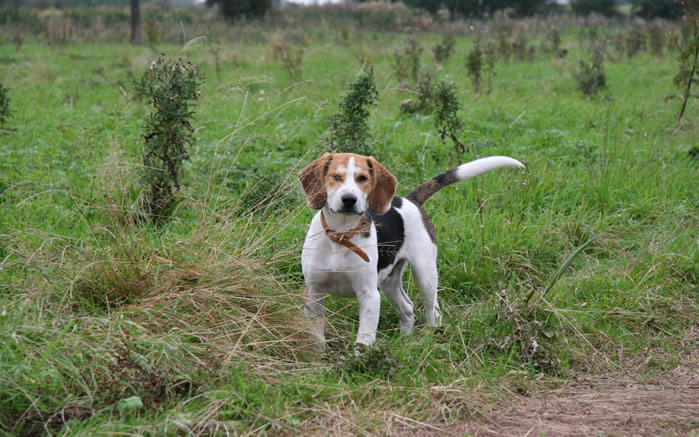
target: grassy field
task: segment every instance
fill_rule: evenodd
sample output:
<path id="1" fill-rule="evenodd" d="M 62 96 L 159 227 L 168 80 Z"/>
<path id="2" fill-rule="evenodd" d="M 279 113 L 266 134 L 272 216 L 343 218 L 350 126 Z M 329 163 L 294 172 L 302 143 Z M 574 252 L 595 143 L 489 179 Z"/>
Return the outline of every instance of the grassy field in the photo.
<path id="1" fill-rule="evenodd" d="M 696 377 L 698 329 L 697 273 L 698 163 L 688 152 L 698 144 L 697 106 L 691 103 L 683 121 L 677 122 L 678 102 L 666 102 L 677 67 L 673 54 L 659 59 L 646 52 L 632 59 L 606 63 L 608 89 L 597 97 L 584 99 L 571 76 L 582 53 L 573 30 L 564 35 L 565 59 L 537 51 L 533 61 L 499 60 L 491 94 L 474 94 L 463 61 L 473 39 L 458 37 L 456 53 L 442 71 L 457 84 L 465 129 L 459 136 L 469 149 L 461 155 L 439 140 L 429 115 L 401 115 L 400 102 L 412 95 L 400 87 L 391 67 L 392 53 L 404 35 L 357 33 L 349 45 L 318 34 L 307 38 L 301 80 L 291 80 L 267 44 L 222 43 L 218 75 L 210 43 L 151 48 L 102 43 L 51 46 L 29 38 L 21 49 L 0 45 L 0 81 L 9 88 L 14 114 L 0 140 L 0 434 L 148 434 L 463 434 L 461 424 L 487 421 L 494 408 L 596 375 L 623 375 L 637 382 L 661 378 L 674 369 L 690 369 Z M 439 234 L 440 299 L 445 315 L 442 330 L 418 329 L 410 339 L 399 336 L 397 314 L 384 299 L 377 347 L 356 358 L 351 351 L 357 320 L 356 301 L 329 298 L 328 334 L 331 352 L 320 357 L 313 349 L 302 314 L 300 250 L 312 212 L 306 208 L 295 172 L 321 154 L 326 121 L 361 68 L 359 57 L 374 63 L 380 102 L 372 112 L 373 154 L 399 179 L 398 194 L 461 162 L 495 154 L 515 157 L 527 165 L 526 171 L 496 171 L 445 190 L 426 203 Z M 185 169 L 183 194 L 172 219 L 160 227 L 132 224 L 140 192 L 142 128 L 149 106 L 132 98 L 133 82 L 161 52 L 198 64 L 207 76 L 196 111 L 196 143 Z M 658 424 L 655 432 L 687 433 L 698 426 L 691 414 Z M 430 49 L 441 37 L 423 34 L 423 68 L 435 68 Z M 419 294 L 408 276 L 406 288 L 418 307 L 418 324 L 422 323 Z M 570 264 L 567 259 L 585 245 Z"/>

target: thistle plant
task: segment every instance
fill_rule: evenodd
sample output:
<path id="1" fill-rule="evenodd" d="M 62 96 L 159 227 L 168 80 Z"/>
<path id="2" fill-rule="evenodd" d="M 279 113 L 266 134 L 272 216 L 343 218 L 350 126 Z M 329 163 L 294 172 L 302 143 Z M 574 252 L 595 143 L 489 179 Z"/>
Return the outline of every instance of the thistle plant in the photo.
<path id="1" fill-rule="evenodd" d="M 631 28 L 626 36 L 625 42 L 626 44 L 626 53 L 628 58 L 630 59 L 639 54 L 645 48 L 646 44 L 646 36 L 638 22 L 634 22 L 631 27 Z"/>
<path id="2" fill-rule="evenodd" d="M 393 66 L 397 77 L 401 80 L 410 79 L 414 82 L 417 82 L 421 64 L 420 57 L 423 50 L 419 45 L 416 38 L 411 34 L 403 43 L 402 46 L 397 48 L 394 53 L 394 59 Z"/>
<path id="3" fill-rule="evenodd" d="M 402 102 L 400 108 L 401 112 L 406 113 L 430 113 L 434 107 L 434 92 L 435 88 L 434 83 L 434 75 L 430 72 L 422 72 L 418 74 L 418 79 L 415 86 L 416 99 L 407 99 Z"/>
<path id="4" fill-rule="evenodd" d="M 187 150 L 194 142 L 192 122 L 194 115 L 191 105 L 199 97 L 199 87 L 205 79 L 198 67 L 182 60 L 172 61 L 160 58 L 151 64 L 149 68 L 135 84 L 135 95 L 140 98 L 149 100 L 154 108 L 146 120 L 144 137 L 145 147 L 143 157 L 143 171 L 142 180 L 146 190 L 144 198 L 144 212 L 154 221 L 158 221 L 168 216 L 175 204 L 175 194 L 181 188 L 180 180 L 184 161 L 189 159 Z"/>
<path id="5" fill-rule="evenodd" d="M 482 78 L 483 62 L 483 53 L 480 47 L 480 38 L 477 38 L 474 42 L 474 46 L 467 55 L 466 61 L 467 73 L 473 84 L 475 93 L 479 93 Z"/>
<path id="6" fill-rule="evenodd" d="M 455 45 L 455 40 L 453 36 L 448 33 L 433 49 L 433 53 L 436 61 L 440 64 L 446 64 L 454 51 Z"/>
<path id="7" fill-rule="evenodd" d="M 606 88 L 606 74 L 604 68 L 604 47 L 601 41 L 596 43 L 591 43 L 588 47 L 588 52 L 590 56 L 590 62 L 583 58 L 580 61 L 579 69 L 573 74 L 579 88 L 585 96 L 591 96 Z"/>
<path id="8" fill-rule="evenodd" d="M 12 116 L 12 112 L 10 106 L 9 90 L 0 83 L 0 125 L 4 125 L 8 119 Z"/>
<path id="9" fill-rule="evenodd" d="M 370 114 L 369 108 L 377 104 L 378 97 L 373 66 L 368 69 L 363 69 L 357 79 L 348 85 L 346 94 L 339 106 L 339 111 L 327 119 L 330 129 L 329 134 L 326 138 L 326 144 L 330 152 L 348 152 L 368 155 L 371 154 L 371 136 L 367 121 Z"/>
<path id="10" fill-rule="evenodd" d="M 488 40 L 485 45 L 483 53 L 484 55 L 484 66 L 483 70 L 487 85 L 486 93 L 489 94 L 492 92 L 492 78 L 496 75 L 495 68 L 495 64 L 497 60 L 497 43 L 492 40 Z"/>
<path id="11" fill-rule="evenodd" d="M 437 84 L 434 93 L 434 101 L 436 109 L 434 120 L 434 125 L 438 132 L 442 143 L 446 143 L 446 137 L 452 140 L 454 148 L 458 153 L 462 153 L 466 152 L 466 147 L 458 138 L 457 133 L 464 128 L 463 122 L 458 117 L 457 113 L 461 109 L 461 105 L 456 95 L 456 85 L 452 82 L 442 79 Z"/>

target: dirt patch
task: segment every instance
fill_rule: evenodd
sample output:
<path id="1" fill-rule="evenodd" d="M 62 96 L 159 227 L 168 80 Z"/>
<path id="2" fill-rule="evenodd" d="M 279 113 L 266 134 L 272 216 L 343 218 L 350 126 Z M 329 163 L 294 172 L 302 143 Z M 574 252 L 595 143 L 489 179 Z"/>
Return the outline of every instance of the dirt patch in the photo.
<path id="1" fill-rule="evenodd" d="M 563 389 L 549 392 L 538 393 L 530 397 L 520 397 L 511 405 L 488 417 L 480 424 L 456 425 L 445 430 L 447 434 L 468 434 L 474 436 L 495 436 L 506 435 L 517 436 L 564 435 L 569 436 L 612 435 L 627 436 L 690 435 L 699 431 L 699 379 L 697 369 L 683 366 L 669 372 L 653 383 L 638 383 L 627 377 L 620 378 L 598 377 L 576 382 Z"/>

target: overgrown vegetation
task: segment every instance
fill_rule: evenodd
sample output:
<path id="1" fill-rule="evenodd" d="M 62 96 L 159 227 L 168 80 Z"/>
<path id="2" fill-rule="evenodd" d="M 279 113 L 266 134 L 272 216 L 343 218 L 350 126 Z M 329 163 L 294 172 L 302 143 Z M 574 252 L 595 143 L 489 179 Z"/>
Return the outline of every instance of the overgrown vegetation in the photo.
<path id="1" fill-rule="evenodd" d="M 458 115 L 461 105 L 456 94 L 456 85 L 448 80 L 442 79 L 436 85 L 433 98 L 435 107 L 434 126 L 438 133 L 442 143 L 445 143 L 447 138 L 451 139 L 455 152 L 463 154 L 467 150 L 466 146 L 459 140 L 458 135 L 464 126 Z"/>
<path id="2" fill-rule="evenodd" d="M 421 61 L 420 57 L 424 49 L 419 44 L 415 35 L 411 35 L 404 40 L 400 46 L 395 49 L 393 56 L 393 68 L 396 76 L 400 81 L 411 80 L 417 82 L 419 73 L 421 68 Z"/>
<path id="3" fill-rule="evenodd" d="M 440 64 L 446 64 L 454 51 L 455 45 L 455 38 L 450 34 L 446 34 L 440 42 L 433 48 L 433 52 L 436 62 Z"/>
<path id="4" fill-rule="evenodd" d="M 183 60 L 175 61 L 160 58 L 152 63 L 134 87 L 136 96 L 147 100 L 153 106 L 153 110 L 147 119 L 144 133 L 143 178 L 145 193 L 143 200 L 144 211 L 153 221 L 158 221 L 169 216 L 175 204 L 175 194 L 180 188 L 184 161 L 189 159 L 188 150 L 193 144 L 194 140 L 192 122 L 194 114 L 192 105 L 199 96 L 199 88 L 204 79 L 197 66 Z"/>
<path id="5" fill-rule="evenodd" d="M 12 115 L 12 111 L 10 105 L 11 101 L 9 95 L 9 91 L 4 85 L 0 83 L 0 126 L 4 125 Z"/>
<path id="6" fill-rule="evenodd" d="M 616 392 L 594 382 L 624 378 L 634 383 L 661 380 L 668 393 L 678 386 L 673 402 L 649 402 L 643 434 L 684 435 L 696 426 L 685 377 L 696 365 L 696 270 L 698 201 L 696 181 L 696 125 L 688 122 L 695 100 L 688 100 L 684 119 L 677 123 L 677 107 L 662 102 L 674 89 L 676 48 L 658 63 L 651 44 L 629 59 L 625 39 L 629 25 L 595 15 L 514 19 L 500 12 L 481 22 L 428 17 L 396 2 L 271 12 L 263 20 L 224 26 L 215 11 L 143 8 L 144 20 L 153 14 L 161 29 L 159 48 L 181 56 L 217 80 L 200 83 L 196 106 L 196 141 L 187 144 L 176 197 L 187 203 L 156 226 L 127 220 L 143 193 L 143 133 L 152 109 L 131 103 L 133 77 L 140 77 L 155 56 L 149 47 L 101 43 L 123 39 L 124 8 L 99 8 L 102 24 L 67 7 L 53 16 L 74 23 L 65 42 L 49 42 L 40 20 L 0 16 L 2 39 L 26 24 L 23 45 L 0 44 L 2 82 L 11 87 L 13 127 L 0 141 L 0 435 L 151 435 L 280 434 L 285 435 L 470 434 L 479 423 L 500 435 L 558 435 L 566 431 L 534 428 L 509 433 L 498 419 L 521 402 L 522 406 L 575 384 L 580 394 Z M 327 297 L 329 354 L 319 356 L 306 332 L 299 252 L 313 212 L 306 208 L 295 174 L 328 147 L 334 124 L 350 106 L 359 110 L 336 126 L 356 129 L 332 150 L 372 153 L 399 179 L 399 195 L 464 160 L 491 155 L 511 155 L 527 164 L 526 172 L 496 171 L 442 190 L 425 205 L 438 231 L 441 329 L 425 328 L 419 292 L 412 278 L 406 276 L 405 291 L 416 304 L 416 330 L 409 339 L 398 334 L 398 317 L 387 302 L 383 303 L 377 345 L 354 356 L 357 301 Z M 416 83 L 394 75 L 392 49 L 408 27 L 455 35 L 455 51 L 464 57 L 479 31 L 485 60 L 493 37 L 493 68 L 498 74 L 490 95 L 473 95 L 464 62 L 446 62 L 438 68 L 423 53 Z M 591 37 L 620 47 L 604 59 L 605 80 L 614 98 L 583 99 L 570 74 Z M 270 36 L 277 32 L 291 45 L 304 47 L 303 81 L 292 81 L 280 62 L 269 56 Z M 626 433 L 639 433 L 638 416 L 616 415 L 619 402 L 600 406 L 609 417 L 623 416 Z M 194 35 L 205 35 L 220 51 L 185 43 Z M 523 58 L 511 51 L 517 32 L 527 36 Z M 374 67 L 358 76 L 346 67 L 369 59 Z M 431 47 L 439 39 L 416 32 L 416 46 Z M 560 58 L 547 31 L 560 28 Z M 398 109 L 408 93 L 416 107 L 407 114 Z M 363 75 L 363 93 L 349 99 Z M 571 414 L 570 435 L 582 429 Z M 580 45 L 576 39 L 582 22 L 587 30 Z M 650 35 L 650 23 L 637 22 L 642 33 Z M 561 412 L 550 402 L 545 414 Z M 461 146 L 449 147 L 452 132 Z M 659 22 L 668 30 L 680 24 Z"/>
<path id="7" fill-rule="evenodd" d="M 573 75 L 579 89 L 586 96 L 591 96 L 596 94 L 607 87 L 606 74 L 604 68 L 604 59 L 605 55 L 603 46 L 601 42 L 593 42 L 588 45 L 588 52 L 590 59 L 588 60 L 581 58 L 578 68 Z"/>

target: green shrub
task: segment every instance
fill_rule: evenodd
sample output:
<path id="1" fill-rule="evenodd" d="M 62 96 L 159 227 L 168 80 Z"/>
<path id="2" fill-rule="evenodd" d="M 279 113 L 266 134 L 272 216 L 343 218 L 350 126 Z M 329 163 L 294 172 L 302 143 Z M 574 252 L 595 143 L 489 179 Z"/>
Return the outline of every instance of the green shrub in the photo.
<path id="1" fill-rule="evenodd" d="M 480 90 L 480 86 L 482 77 L 483 61 L 483 53 L 480 47 L 480 39 L 475 39 L 474 46 L 472 49 L 467 55 L 466 61 L 467 73 L 471 80 L 474 87 L 474 91 L 479 94 Z"/>
<path id="2" fill-rule="evenodd" d="M 415 92 L 416 98 L 407 99 L 401 102 L 400 109 L 403 113 L 430 113 L 434 107 L 434 77 L 432 73 L 428 72 L 419 73 L 415 88 Z"/>
<path id="3" fill-rule="evenodd" d="M 464 153 L 467 149 L 465 145 L 458 139 L 457 133 L 463 129 L 463 122 L 459 119 L 457 114 L 461 107 L 456 94 L 456 85 L 452 82 L 442 79 L 437 84 L 434 93 L 434 99 L 436 110 L 434 121 L 434 125 L 438 132 L 442 142 L 445 143 L 447 137 L 451 139 L 455 150 L 459 153 Z"/>
<path id="4" fill-rule="evenodd" d="M 423 50 L 419 45 L 416 38 L 412 35 L 404 41 L 402 45 L 395 50 L 394 54 L 393 65 L 395 73 L 399 80 L 411 79 L 413 82 L 417 82 L 421 64 L 420 57 Z"/>
<path id="5" fill-rule="evenodd" d="M 603 64 L 604 60 L 604 49 L 601 42 L 599 43 L 593 43 L 589 45 L 588 50 L 591 59 L 588 61 L 582 57 L 580 61 L 579 69 L 574 72 L 574 77 L 579 88 L 585 96 L 591 96 L 606 88 L 606 75 Z"/>
<path id="6" fill-rule="evenodd" d="M 347 86 L 347 92 L 339 107 L 339 111 L 329 118 L 330 132 L 326 140 L 329 151 L 355 153 L 367 155 L 371 154 L 371 137 L 367 121 L 370 114 L 368 108 L 375 105 L 378 98 L 378 92 L 376 86 L 373 66 L 368 69 L 363 69 L 358 78 Z"/>
<path id="7" fill-rule="evenodd" d="M 12 112 L 10 106 L 9 90 L 0 83 L 0 125 L 4 125 L 7 120 L 12 116 Z"/>
<path id="8" fill-rule="evenodd" d="M 446 64 L 453 53 L 455 45 L 455 40 L 452 35 L 446 34 L 441 42 L 434 47 L 433 52 L 435 59 L 439 64 Z"/>
<path id="9" fill-rule="evenodd" d="M 204 78 L 198 67 L 183 61 L 170 61 L 159 57 L 135 84 L 135 93 L 137 97 L 149 99 L 155 110 L 148 116 L 144 135 L 145 147 L 143 158 L 143 182 L 147 190 L 144 200 L 144 211 L 152 220 L 156 221 L 169 215 L 175 202 L 175 194 L 180 188 L 180 180 L 183 162 L 189 159 L 187 150 L 193 143 L 193 129 L 191 123 L 194 113 L 191 108 L 191 103 L 199 97 L 199 88 Z"/>

